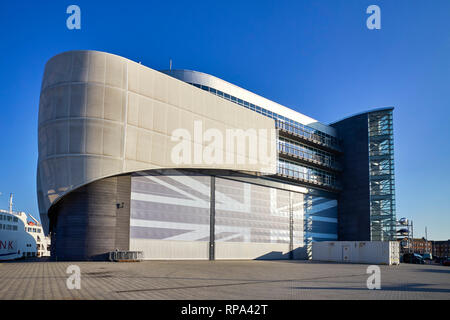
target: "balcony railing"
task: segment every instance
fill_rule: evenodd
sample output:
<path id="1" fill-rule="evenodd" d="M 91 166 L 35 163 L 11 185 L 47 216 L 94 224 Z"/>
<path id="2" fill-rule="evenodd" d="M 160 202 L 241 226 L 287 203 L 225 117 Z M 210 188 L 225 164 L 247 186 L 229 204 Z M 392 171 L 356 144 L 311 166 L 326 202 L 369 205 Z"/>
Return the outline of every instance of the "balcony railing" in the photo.
<path id="1" fill-rule="evenodd" d="M 337 191 L 341 190 L 342 188 L 339 182 L 329 176 L 311 173 L 306 173 L 302 172 L 282 166 L 278 166 L 277 175 L 299 181 L 299 182 L 303 182 L 307 184 L 323 187 Z"/>
<path id="2" fill-rule="evenodd" d="M 341 152 L 341 150 L 338 139 L 334 137 L 323 134 L 319 134 L 316 130 L 305 127 L 296 126 L 286 122 L 275 119 L 276 128 L 283 132 L 285 132 L 298 138 L 308 143 L 326 148 L 334 151 Z"/>
<path id="3" fill-rule="evenodd" d="M 123 262 L 137 262 L 143 260 L 143 252 L 141 251 L 112 251 L 110 252 L 109 253 L 109 259 L 110 261 Z"/>
<path id="4" fill-rule="evenodd" d="M 304 150 L 299 147 L 290 146 L 284 143 L 279 142 L 278 147 L 278 152 L 291 158 L 301 160 L 308 163 L 317 165 L 318 166 L 330 169 L 337 171 L 341 171 L 342 169 L 341 165 L 335 161 L 331 158 L 324 155 L 316 154 Z"/>

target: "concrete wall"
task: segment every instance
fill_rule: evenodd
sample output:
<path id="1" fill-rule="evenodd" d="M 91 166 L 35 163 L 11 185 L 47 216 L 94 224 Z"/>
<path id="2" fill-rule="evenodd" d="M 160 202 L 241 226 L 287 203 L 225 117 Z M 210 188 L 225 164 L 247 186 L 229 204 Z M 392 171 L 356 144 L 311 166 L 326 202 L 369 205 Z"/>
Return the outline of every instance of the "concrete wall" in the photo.
<path id="1" fill-rule="evenodd" d="M 134 239 L 136 238 L 130 240 L 130 250 L 137 251 L 142 251 L 145 260 L 207 260 L 209 259 L 209 242 L 187 241 L 154 240 L 152 239 Z"/>
<path id="2" fill-rule="evenodd" d="M 39 208 L 44 229 L 48 231 L 48 208 L 70 191 L 97 180 L 124 173 L 159 168 L 212 168 L 238 170 L 272 174 L 276 172 L 276 136 L 269 136 L 265 139 L 258 137 L 260 143 L 272 151 L 266 163 L 252 163 L 248 151 L 242 155 L 245 159 L 244 163 L 206 163 L 180 164 L 173 161 L 171 151 L 178 142 L 171 140 L 173 130 L 183 128 L 194 134 L 194 121 L 202 121 L 203 129 L 215 128 L 225 136 L 225 129 L 263 129 L 274 130 L 274 121 L 164 74 L 119 56 L 95 51 L 71 51 L 57 55 L 47 62 L 43 78 L 39 108 L 39 122 L 38 135 L 39 153 L 37 177 L 37 185 Z M 193 149 L 195 143 L 192 135 L 188 145 Z M 238 150 L 230 151 L 232 157 L 236 158 Z M 201 147 L 206 147 L 210 142 L 200 142 Z"/>
<path id="3" fill-rule="evenodd" d="M 143 251 L 145 261 L 146 260 L 209 260 L 209 242 L 187 241 L 154 240 L 146 239 L 130 239 L 130 250 L 137 251 Z M 289 248 L 289 244 L 252 243 L 215 242 L 215 260 L 252 260 L 256 259 L 261 260 L 285 260 L 290 259 Z M 307 259 L 306 246 L 295 246 L 292 257 L 294 259 Z"/>
<path id="4" fill-rule="evenodd" d="M 271 243 L 247 243 L 225 242 L 216 242 L 215 247 L 215 258 L 218 260 L 242 259 L 247 260 L 251 259 L 264 260 L 286 260 L 291 258 L 289 244 Z M 306 259 L 306 255 L 299 254 L 301 250 L 296 248 L 304 248 L 304 246 L 297 246 L 294 251 L 296 254 L 291 257 L 294 259 Z"/>

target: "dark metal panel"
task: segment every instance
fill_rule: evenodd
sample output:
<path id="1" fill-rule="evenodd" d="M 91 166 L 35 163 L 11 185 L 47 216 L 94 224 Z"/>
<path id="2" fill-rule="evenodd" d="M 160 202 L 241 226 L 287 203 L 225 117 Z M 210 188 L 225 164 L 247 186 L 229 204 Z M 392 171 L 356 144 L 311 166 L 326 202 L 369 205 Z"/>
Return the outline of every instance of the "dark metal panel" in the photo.
<path id="1" fill-rule="evenodd" d="M 131 180 L 129 175 L 101 179 L 73 191 L 62 198 L 49 212 L 52 237 L 52 258 L 59 260 L 106 260 L 108 251 L 121 250 L 129 250 L 129 229 Z"/>
<path id="2" fill-rule="evenodd" d="M 337 130 L 342 142 L 343 155 L 339 159 L 344 168 L 341 177 L 343 189 L 339 196 L 338 203 L 338 238 L 342 241 L 370 241 L 370 204 L 369 169 L 368 136 L 368 115 L 365 113 L 332 124 Z"/>

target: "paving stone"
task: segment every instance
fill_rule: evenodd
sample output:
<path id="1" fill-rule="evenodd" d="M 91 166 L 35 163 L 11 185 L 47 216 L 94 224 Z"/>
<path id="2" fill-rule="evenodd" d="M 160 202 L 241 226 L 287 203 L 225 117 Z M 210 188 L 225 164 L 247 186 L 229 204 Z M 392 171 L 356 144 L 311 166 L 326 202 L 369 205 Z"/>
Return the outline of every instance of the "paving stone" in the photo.
<path id="1" fill-rule="evenodd" d="M 403 264 L 399 266 L 380 266 L 381 274 L 381 290 L 368 290 L 366 283 L 369 276 L 366 272 L 368 266 L 360 264 L 319 263 L 308 261 L 147 261 L 136 263 L 90 262 L 51 262 L 41 261 L 31 262 L 0 262 L 0 299 L 42 299 L 46 300 L 63 299 L 71 300 L 76 299 L 128 299 L 132 300 L 145 299 L 220 299 L 281 299 L 285 300 L 300 299 L 450 299 L 450 268 L 437 265 L 419 265 Z M 69 265 L 78 265 L 81 271 L 81 290 L 68 290 L 66 283 L 69 276 L 66 271 Z"/>

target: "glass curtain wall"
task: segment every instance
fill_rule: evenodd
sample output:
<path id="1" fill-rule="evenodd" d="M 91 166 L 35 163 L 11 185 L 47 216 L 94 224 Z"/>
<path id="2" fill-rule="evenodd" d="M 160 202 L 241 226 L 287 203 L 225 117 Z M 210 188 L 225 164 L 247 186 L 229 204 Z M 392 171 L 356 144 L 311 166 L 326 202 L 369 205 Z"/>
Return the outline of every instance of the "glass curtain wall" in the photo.
<path id="1" fill-rule="evenodd" d="M 372 241 L 384 241 L 395 240 L 395 225 L 396 221 L 395 206 L 395 190 L 394 167 L 393 127 L 393 113 L 391 109 L 382 111 L 370 113 L 368 117 L 369 139 L 369 156 L 370 190 L 370 228 Z"/>

